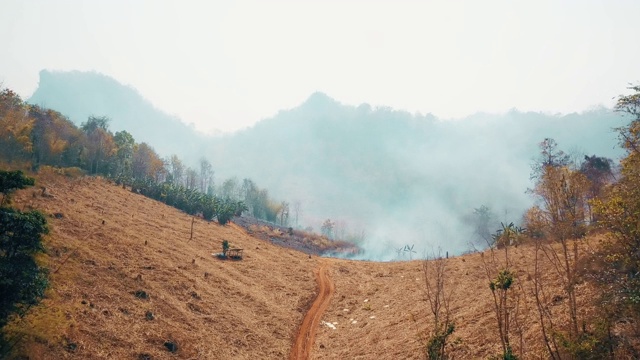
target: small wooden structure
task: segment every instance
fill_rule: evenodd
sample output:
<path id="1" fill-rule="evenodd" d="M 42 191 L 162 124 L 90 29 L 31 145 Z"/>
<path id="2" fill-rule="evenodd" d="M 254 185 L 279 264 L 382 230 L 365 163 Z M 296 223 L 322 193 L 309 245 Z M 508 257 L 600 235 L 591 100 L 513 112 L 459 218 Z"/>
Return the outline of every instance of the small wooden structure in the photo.
<path id="1" fill-rule="evenodd" d="M 241 248 L 229 248 L 226 252 L 227 257 L 233 259 L 242 259 L 243 255 L 243 249 Z"/>

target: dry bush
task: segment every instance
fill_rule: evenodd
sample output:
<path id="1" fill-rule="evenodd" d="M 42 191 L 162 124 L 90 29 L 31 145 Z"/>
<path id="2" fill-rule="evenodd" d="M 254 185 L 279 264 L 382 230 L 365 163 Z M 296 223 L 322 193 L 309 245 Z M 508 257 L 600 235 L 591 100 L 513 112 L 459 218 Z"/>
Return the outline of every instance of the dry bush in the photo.
<path id="1" fill-rule="evenodd" d="M 447 351 L 447 345 L 451 345 L 448 340 L 455 330 L 455 325 L 452 320 L 451 306 L 452 292 L 450 281 L 447 276 L 446 261 L 442 257 L 440 253 L 429 258 L 423 261 L 422 265 L 425 284 L 424 290 L 425 294 L 433 320 L 433 327 L 425 342 L 426 357 L 431 360 L 442 360 L 448 358 Z"/>

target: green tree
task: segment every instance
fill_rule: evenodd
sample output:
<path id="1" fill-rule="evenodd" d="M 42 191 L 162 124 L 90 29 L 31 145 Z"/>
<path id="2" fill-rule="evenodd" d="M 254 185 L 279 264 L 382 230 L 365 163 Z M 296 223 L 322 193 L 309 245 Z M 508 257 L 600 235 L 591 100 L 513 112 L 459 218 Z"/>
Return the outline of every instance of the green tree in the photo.
<path id="1" fill-rule="evenodd" d="M 525 229 L 517 226 L 512 222 L 508 224 L 501 223 L 501 228 L 497 230 L 495 234 L 491 235 L 492 241 L 491 246 L 495 246 L 499 249 L 508 247 L 514 245 L 518 245 L 520 241 L 522 236 L 525 232 Z"/>
<path id="2" fill-rule="evenodd" d="M 481 207 L 473 209 L 473 214 L 472 221 L 474 229 L 474 234 L 476 237 L 475 242 L 482 247 L 487 246 L 491 246 L 492 239 L 491 232 L 490 228 L 494 225 L 495 221 L 495 216 L 490 208 L 484 205 L 480 206 Z"/>
<path id="3" fill-rule="evenodd" d="M 29 186 L 33 186 L 35 182 L 33 178 L 26 177 L 23 172 L 19 170 L 15 171 L 8 171 L 0 170 L 0 193 L 2 193 L 2 199 L 0 202 L 0 207 L 10 204 L 10 197 L 11 193 L 18 189 L 23 189 Z"/>
<path id="4" fill-rule="evenodd" d="M 37 106 L 29 106 L 29 117 L 33 119 L 33 124 L 30 135 L 30 141 L 32 145 L 31 150 L 31 166 L 32 170 L 37 170 L 41 164 L 41 163 L 46 151 L 46 144 L 47 124 L 49 121 L 45 110 Z"/>
<path id="5" fill-rule="evenodd" d="M 219 224 L 223 225 L 227 224 L 238 211 L 243 205 L 241 202 L 236 202 L 232 200 L 228 199 L 222 199 L 216 209 L 216 217 Z"/>
<path id="6" fill-rule="evenodd" d="M 10 163 L 15 160 L 26 160 L 31 152 L 32 148 L 32 143 L 30 135 L 34 124 L 33 119 L 25 115 L 25 105 L 19 96 L 14 92 L 8 89 L 3 89 L 0 93 L 0 154 L 4 159 Z"/>
<path id="7" fill-rule="evenodd" d="M 121 177 L 127 179 L 131 178 L 132 174 L 132 166 L 135 144 L 135 140 L 131 134 L 124 130 L 115 133 L 114 140 L 116 149 L 115 162 L 115 171 L 114 175 L 117 177 Z"/>
<path id="8" fill-rule="evenodd" d="M 235 177 L 231 177 L 233 178 L 226 179 L 219 188 L 218 193 L 219 196 L 224 199 L 238 200 L 240 191 L 238 179 Z"/>
<path id="9" fill-rule="evenodd" d="M 85 133 L 87 137 L 87 156 L 90 164 L 89 167 L 90 174 L 107 173 L 107 169 L 101 167 L 116 151 L 116 146 L 113 137 L 108 128 L 109 119 L 106 117 L 100 117 L 90 116 L 87 121 L 81 124 L 81 128 Z"/>
<path id="10" fill-rule="evenodd" d="M 180 185 L 184 185 L 185 166 L 178 156 L 174 154 L 170 156 L 169 163 L 169 167 L 168 171 L 171 176 L 171 180 L 173 184 Z"/>
<path id="11" fill-rule="evenodd" d="M 249 214 L 250 214 L 256 218 L 256 214 L 255 210 L 258 189 L 255 183 L 251 179 L 245 178 L 242 183 L 240 191 L 240 196 L 244 201 L 248 209 Z"/>
<path id="12" fill-rule="evenodd" d="M 47 278 L 47 270 L 39 265 L 35 260 L 34 255 L 45 250 L 42 244 L 42 236 L 48 232 L 46 220 L 43 214 L 37 211 L 23 212 L 4 206 L 0 210 L 0 274 L 0 325 L 0 329 L 4 327 L 14 315 L 22 316 L 28 311 L 30 307 L 37 304 L 43 296 L 48 283 Z M 0 190 L 5 196 L 14 190 L 35 184 L 33 179 L 25 177 L 21 172 L 12 172 L 0 171 Z M 0 358 L 5 352 L 6 340 L 4 334 L 0 343 Z"/>
<path id="13" fill-rule="evenodd" d="M 230 245 L 228 241 L 227 240 L 223 240 L 222 243 L 222 247 L 223 251 L 222 253 L 226 258 L 226 254 L 230 247 Z"/>
<path id="14" fill-rule="evenodd" d="M 0 298 L 0 327 L 6 325 L 12 314 L 24 315 L 29 308 L 40 301 L 48 284 L 47 277 L 47 270 L 37 264 L 34 257 L 36 253 L 45 251 L 42 245 L 42 235 L 48 233 L 45 217 L 38 211 L 23 212 L 8 208 L 1 208 L 0 213 L 0 227 L 6 230 L 0 236 L 0 294 L 4 294 Z"/>
<path id="15" fill-rule="evenodd" d="M 510 326 L 511 322 L 510 317 L 512 314 L 509 303 L 509 292 L 515 280 L 514 274 L 508 269 L 502 269 L 495 278 L 490 281 L 489 286 L 493 296 L 495 311 L 498 324 L 498 328 L 503 350 L 503 359 L 516 359 L 515 355 L 512 354 L 512 350 L 510 342 Z"/>
<path id="16" fill-rule="evenodd" d="M 151 179 L 157 182 L 164 178 L 166 171 L 163 161 L 151 146 L 143 142 L 134 146 L 132 165 L 132 174 L 135 179 Z"/>

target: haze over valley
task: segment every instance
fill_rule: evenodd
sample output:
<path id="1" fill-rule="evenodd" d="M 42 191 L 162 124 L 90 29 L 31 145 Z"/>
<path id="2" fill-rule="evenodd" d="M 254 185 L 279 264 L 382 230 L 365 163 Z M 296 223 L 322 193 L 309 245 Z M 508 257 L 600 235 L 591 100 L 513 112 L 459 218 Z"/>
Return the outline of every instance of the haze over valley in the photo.
<path id="1" fill-rule="evenodd" d="M 332 237 L 360 242 L 365 251 L 360 257 L 368 259 L 391 260 L 398 258 L 394 249 L 413 244 L 423 254 L 438 248 L 455 254 L 486 245 L 475 232 L 474 210 L 486 205 L 493 212 L 492 227 L 498 229 L 501 222 L 520 222 L 525 209 L 533 205 L 533 198 L 525 191 L 533 186 L 530 179 L 531 167 L 539 152 L 539 143 L 550 137 L 579 164 L 587 154 L 617 159 L 621 154 L 613 128 L 622 125 L 625 119 L 605 108 L 564 115 L 557 115 L 513 110 L 503 114 L 476 114 L 453 121 L 442 120 L 431 114 L 413 114 L 388 107 L 376 107 L 366 104 L 346 105 L 324 93 L 316 92 L 296 107 L 284 110 L 245 129 L 222 135 L 205 135 L 157 109 L 138 92 L 105 75 L 92 72 L 54 72 L 43 70 L 40 74 L 39 87 L 28 101 L 34 104 L 43 104 L 67 114 L 78 125 L 92 115 L 109 117 L 111 131 L 127 130 L 138 140 L 147 142 L 166 158 L 175 153 L 196 169 L 201 158 L 207 158 L 213 166 L 215 186 L 221 191 L 223 184 L 235 185 L 237 191 L 245 178 L 251 179 L 277 200 L 287 202 L 291 208 L 287 226 L 303 228 L 310 227 L 319 232 L 324 221 L 329 219 L 335 224 Z"/>
<path id="2" fill-rule="evenodd" d="M 640 79 L 636 60 L 640 55 L 633 28 L 640 4 L 623 0 L 582 2 L 525 2 L 506 6 L 501 1 L 452 3 L 445 1 L 421 3 L 278 1 L 196 2 L 186 7 L 163 1 L 88 3 L 75 0 L 64 4 L 10 0 L 0 15 L 0 29 L 9 35 L 0 57 L 0 83 L 37 105 L 58 110 L 79 125 L 90 116 L 107 116 L 111 131 L 127 130 L 136 140 L 150 145 L 165 159 L 175 154 L 194 170 L 203 158 L 211 162 L 216 187 L 227 181 L 228 190 L 250 178 L 275 200 L 290 205 L 290 225 L 319 231 L 327 219 L 334 224 L 334 236 L 365 242 L 370 258 L 391 259 L 390 249 L 414 243 L 422 252 L 444 245 L 452 253 L 465 252 L 476 239 L 468 224 L 475 208 L 489 206 L 495 227 L 502 221 L 519 222 L 523 210 L 531 205 L 529 172 L 540 142 L 551 137 L 578 162 L 587 154 L 615 158 L 621 154 L 612 129 L 624 122 L 609 111 L 629 81 Z"/>

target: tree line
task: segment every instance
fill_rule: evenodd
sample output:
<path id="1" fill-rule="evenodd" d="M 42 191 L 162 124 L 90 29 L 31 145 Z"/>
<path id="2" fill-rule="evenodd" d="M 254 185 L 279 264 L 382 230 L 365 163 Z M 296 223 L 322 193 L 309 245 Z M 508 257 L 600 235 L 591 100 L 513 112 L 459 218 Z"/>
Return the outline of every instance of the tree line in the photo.
<path id="1" fill-rule="evenodd" d="M 92 115 L 78 127 L 66 117 L 57 111 L 26 103 L 13 91 L 7 88 L 0 90 L 0 157 L 6 164 L 35 171 L 42 165 L 79 168 L 88 174 L 105 176 L 123 185 L 130 186 L 132 190 L 160 201 L 193 215 L 198 214 L 209 220 L 215 218 L 222 224 L 245 211 L 257 218 L 287 226 L 289 219 L 288 203 L 273 200 L 266 189 L 261 189 L 250 179 L 244 179 L 241 184 L 234 178 L 224 181 L 219 187 L 215 187 L 213 166 L 205 157 L 200 160 L 198 169 L 187 166 L 176 154 L 164 159 L 147 143 L 137 143 L 132 135 L 124 130 L 113 133 L 109 128 L 109 118 Z"/>

